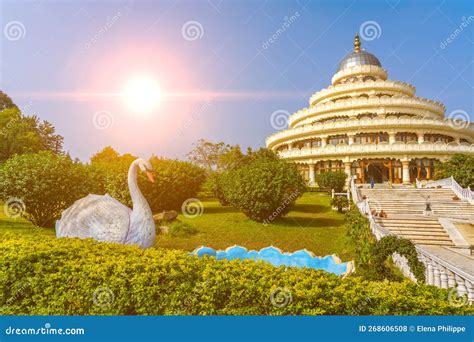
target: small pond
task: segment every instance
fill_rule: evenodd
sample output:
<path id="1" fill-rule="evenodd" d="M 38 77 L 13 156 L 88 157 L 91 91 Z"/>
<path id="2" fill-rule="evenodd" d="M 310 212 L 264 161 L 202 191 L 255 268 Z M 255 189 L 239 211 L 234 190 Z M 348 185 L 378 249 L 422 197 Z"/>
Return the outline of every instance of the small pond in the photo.
<path id="1" fill-rule="evenodd" d="M 292 253 L 284 252 L 277 248 L 272 246 L 264 248 L 259 251 L 251 250 L 249 251 L 244 247 L 236 245 L 223 250 L 215 250 L 212 248 L 203 246 L 194 250 L 192 254 L 200 257 L 207 256 L 216 257 L 218 261 L 224 259 L 231 260 L 240 259 L 261 260 L 270 263 L 275 266 L 283 266 L 304 268 L 303 267 L 322 270 L 339 275 L 344 275 L 353 271 L 353 261 L 343 262 L 335 255 L 330 255 L 322 257 L 315 256 L 313 253 L 305 249 L 296 251 Z"/>

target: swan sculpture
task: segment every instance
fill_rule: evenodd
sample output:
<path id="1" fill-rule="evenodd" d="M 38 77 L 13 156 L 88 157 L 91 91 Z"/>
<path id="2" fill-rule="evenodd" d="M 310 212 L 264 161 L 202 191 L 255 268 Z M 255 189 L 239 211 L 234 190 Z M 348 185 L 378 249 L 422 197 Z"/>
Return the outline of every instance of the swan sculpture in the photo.
<path id="1" fill-rule="evenodd" d="M 154 219 L 148 203 L 138 187 L 137 180 L 137 172 L 139 167 L 145 173 L 150 181 L 154 182 L 151 165 L 148 161 L 139 158 L 132 162 L 128 172 L 128 185 L 133 205 L 132 210 L 107 194 L 103 195 L 90 194 L 83 198 L 78 200 L 70 207 L 62 212 L 61 219 L 56 222 L 56 234 L 57 238 L 65 237 L 92 238 L 98 241 L 138 245 L 141 248 L 148 248 L 154 245 L 156 236 Z"/>

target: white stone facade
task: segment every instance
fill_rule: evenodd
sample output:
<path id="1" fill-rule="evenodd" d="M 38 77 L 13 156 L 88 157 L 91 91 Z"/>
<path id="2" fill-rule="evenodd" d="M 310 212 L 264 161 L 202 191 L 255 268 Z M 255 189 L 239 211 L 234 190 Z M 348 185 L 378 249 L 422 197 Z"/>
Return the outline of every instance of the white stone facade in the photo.
<path id="1" fill-rule="evenodd" d="M 332 79 L 332 85 L 315 93 L 310 99 L 309 107 L 299 110 L 288 118 L 288 129 L 273 134 L 266 139 L 267 147 L 279 153 L 282 157 L 297 163 L 308 182 L 314 184 L 316 175 L 327 170 L 340 170 L 354 176 L 357 183 L 366 183 L 373 179 L 376 182 L 410 183 L 418 179 L 432 179 L 436 161 L 444 161 L 457 153 L 474 155 L 474 125 L 468 122 L 445 119 L 445 107 L 441 103 L 415 96 L 415 87 L 409 84 L 387 79 L 387 72 L 374 55 L 360 49 L 360 44 L 356 38 L 355 51 L 342 60 L 339 69 Z"/>

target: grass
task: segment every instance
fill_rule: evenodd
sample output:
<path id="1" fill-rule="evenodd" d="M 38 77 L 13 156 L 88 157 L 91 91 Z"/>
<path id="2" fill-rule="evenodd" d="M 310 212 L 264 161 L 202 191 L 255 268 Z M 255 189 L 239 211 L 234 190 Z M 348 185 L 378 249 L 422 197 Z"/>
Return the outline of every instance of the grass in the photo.
<path id="1" fill-rule="evenodd" d="M 353 249 L 348 242 L 343 225 L 344 215 L 332 210 L 330 206 L 330 196 L 324 193 L 311 192 L 303 195 L 298 201 L 288 216 L 270 224 L 266 225 L 252 221 L 243 214 L 234 208 L 221 206 L 216 200 L 203 200 L 204 210 L 201 216 L 194 218 L 188 218 L 180 214 L 178 220 L 197 230 L 197 234 L 186 236 L 176 236 L 157 234 L 156 247 L 191 251 L 202 245 L 209 246 L 219 250 L 237 244 L 250 249 L 259 249 L 272 245 L 289 252 L 305 248 L 321 256 L 335 253 L 344 261 L 354 259 Z M 3 210 L 0 210 L 0 240 L 2 232 L 10 232 L 16 234 L 34 235 L 39 237 L 56 235 L 54 229 L 35 227 L 30 223 L 20 219 L 13 219 L 5 217 Z"/>
<path id="2" fill-rule="evenodd" d="M 259 249 L 272 245 L 286 251 L 293 251 L 305 248 L 321 256 L 335 253 L 343 260 L 353 260 L 353 250 L 348 243 L 343 226 L 344 215 L 332 210 L 330 206 L 330 196 L 325 193 L 312 192 L 305 194 L 297 201 L 296 205 L 286 217 L 267 225 L 252 221 L 239 211 L 231 207 L 222 207 L 217 200 L 203 200 L 204 209 L 203 214 L 195 218 L 186 218 L 181 213 L 177 219 L 198 230 L 197 234 L 183 238 L 159 234 L 157 238 L 157 245 L 161 247 L 191 251 L 202 245 L 208 246 L 217 249 L 224 249 L 235 244 L 243 246 L 249 249 Z"/>

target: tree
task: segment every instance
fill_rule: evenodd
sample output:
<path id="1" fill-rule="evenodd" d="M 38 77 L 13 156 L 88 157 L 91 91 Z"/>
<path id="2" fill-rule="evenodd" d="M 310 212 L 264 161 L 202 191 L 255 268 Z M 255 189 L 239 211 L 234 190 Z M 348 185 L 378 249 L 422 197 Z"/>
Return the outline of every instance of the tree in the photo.
<path id="1" fill-rule="evenodd" d="M 463 187 L 469 187 L 474 190 L 474 156 L 470 156 L 461 154 L 454 154 L 449 161 L 441 163 L 437 163 L 435 166 L 435 170 L 434 179 L 440 179 L 447 178 L 453 176 L 456 181 Z"/>
<path id="2" fill-rule="evenodd" d="M 205 169 L 209 172 L 215 171 L 218 169 L 220 157 L 228 152 L 232 149 L 232 146 L 223 142 L 215 143 L 210 142 L 203 139 L 200 139 L 195 145 L 194 143 L 194 147 L 187 155 L 189 160 L 193 163 Z"/>
<path id="3" fill-rule="evenodd" d="M 18 109 L 16 105 L 14 104 L 12 100 L 8 95 L 1 91 L 0 92 L 0 111 L 10 108 L 14 108 Z"/>
<path id="4" fill-rule="evenodd" d="M 41 151 L 51 151 L 57 154 L 62 154 L 63 137 L 57 134 L 52 124 L 47 121 L 40 121 L 37 116 L 25 116 L 7 95 L 0 91 L 0 162 L 4 161 L 15 154 L 34 153 Z"/>
<path id="5" fill-rule="evenodd" d="M 320 188 L 326 189 L 330 191 L 333 189 L 337 192 L 342 192 L 347 180 L 347 175 L 342 171 L 335 171 L 337 172 L 327 171 L 329 172 L 324 172 L 317 175 L 316 180 Z"/>

